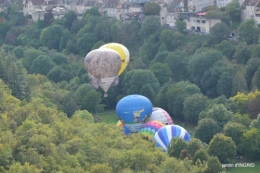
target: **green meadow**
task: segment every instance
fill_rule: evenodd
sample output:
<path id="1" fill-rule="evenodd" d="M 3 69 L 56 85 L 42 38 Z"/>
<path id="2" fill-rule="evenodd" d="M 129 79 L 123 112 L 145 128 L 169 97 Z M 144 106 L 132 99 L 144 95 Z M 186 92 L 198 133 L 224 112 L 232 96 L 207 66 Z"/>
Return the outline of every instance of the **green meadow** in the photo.
<path id="1" fill-rule="evenodd" d="M 110 124 L 116 124 L 118 121 L 118 117 L 117 119 L 116 112 L 113 110 L 106 110 L 108 111 L 101 112 L 96 114 L 95 116 L 97 117 L 98 121 L 98 122 L 102 122 Z M 183 125 L 181 120 L 173 118 L 173 120 L 174 124 L 179 125 L 183 127 L 190 133 L 191 137 L 194 137 L 194 132 L 195 124 L 189 123 L 187 122 Z"/>

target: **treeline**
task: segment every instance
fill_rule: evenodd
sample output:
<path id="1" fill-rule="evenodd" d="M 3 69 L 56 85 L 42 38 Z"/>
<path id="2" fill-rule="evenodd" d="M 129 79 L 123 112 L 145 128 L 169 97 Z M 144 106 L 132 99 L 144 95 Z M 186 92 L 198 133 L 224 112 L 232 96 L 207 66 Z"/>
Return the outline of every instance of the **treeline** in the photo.
<path id="1" fill-rule="evenodd" d="M 10 121 L 14 129 L 10 131 L 12 135 L 16 134 L 18 129 L 27 119 L 39 126 L 41 120 L 30 118 L 35 114 L 40 114 L 36 108 L 46 107 L 54 110 L 68 121 L 71 121 L 78 110 L 87 110 L 92 114 L 105 109 L 114 109 L 118 101 L 123 97 L 129 94 L 140 94 L 146 96 L 152 101 L 153 105 L 167 110 L 172 117 L 198 124 L 195 130 L 195 137 L 201 140 L 199 146 L 204 146 L 202 155 L 199 160 L 209 161 L 208 155 L 215 155 L 222 163 L 232 159 L 236 154 L 245 155 L 251 159 L 258 160 L 260 155 L 259 132 L 260 94 L 257 90 L 260 86 L 260 72 L 259 68 L 260 60 L 260 48 L 257 42 L 259 31 L 252 19 L 242 22 L 236 30 L 239 36 L 239 41 L 221 40 L 223 34 L 229 34 L 231 26 L 224 24 L 217 24 L 212 28 L 210 36 L 194 35 L 161 27 L 157 17 L 147 16 L 142 23 L 134 21 L 126 23 L 101 16 L 95 8 L 87 11 L 80 20 L 74 12 L 70 11 L 61 19 L 54 20 L 50 18 L 46 18 L 31 25 L 26 24 L 30 19 L 29 15 L 24 17 L 17 13 L 19 7 L 16 3 L 5 12 L 1 12 L 0 32 L 2 45 L 0 55 L 0 77 L 9 88 L 13 96 L 19 99 L 16 104 L 20 109 L 41 102 L 39 107 L 33 106 L 34 111 L 17 111 L 14 117 L 3 111 L 8 105 L 8 100 L 1 102 L 1 116 L 6 117 L 6 121 L 1 121 L 5 127 Z M 102 97 L 103 90 L 94 90 L 89 83 L 88 76 L 83 64 L 84 57 L 89 51 L 109 42 L 117 42 L 125 45 L 130 50 L 131 60 L 125 71 L 120 77 L 120 85 L 110 87 L 107 98 Z M 175 157 L 190 158 L 194 165 L 198 159 L 194 159 L 197 150 L 193 151 L 184 145 L 176 153 L 170 150 L 168 154 Z M 228 156 L 225 148 L 214 147 L 214 141 L 222 141 L 225 146 L 230 147 Z M 54 120 L 49 119 L 47 113 L 41 113 L 46 119 L 46 127 Z M 15 144 L 9 151 L 13 153 L 21 147 Z M 51 160 L 52 164 L 57 163 L 66 165 L 64 161 Z M 66 132 L 58 137 L 63 138 L 67 135 L 75 135 Z M 94 124 L 87 131 L 101 126 Z M 63 170 L 62 166 L 48 169 Z M 28 143 L 30 136 L 25 143 L 32 148 L 36 148 Z M 101 125 L 105 128 L 116 128 L 108 125 Z M 45 145 L 36 144 L 45 151 Z M 84 140 L 82 133 L 78 140 Z M 145 166 L 141 171 L 150 169 Z M 27 161 L 21 162 L 24 167 Z M 109 163 L 110 168 L 115 163 Z M 54 144 L 61 147 L 59 142 Z M 65 114 L 72 119 L 65 118 Z M 43 166 L 49 164 L 42 162 Z M 88 165 L 84 170 L 89 170 Z M 38 155 L 41 149 L 37 149 Z M 134 170 L 138 168 L 129 167 Z M 183 21 L 178 21 L 183 25 Z M 41 152 L 39 157 L 43 157 Z M 54 134 L 59 132 L 50 132 Z"/>
<path id="2" fill-rule="evenodd" d="M 43 98 L 33 98 L 30 102 L 26 103 L 12 96 L 11 92 L 1 79 L 0 82 L 0 145 L 0 172 L 11 173 L 37 173 L 44 172 L 49 173 L 53 172 L 76 173 L 109 173 L 116 172 L 121 173 L 140 172 L 148 172 L 155 173 L 160 172 L 165 173 L 174 171 L 175 172 L 189 173 L 210 172 L 212 169 L 217 170 L 221 170 L 221 166 L 217 158 L 206 155 L 207 163 L 198 161 L 195 165 L 192 160 L 183 154 L 182 160 L 170 157 L 160 149 L 155 147 L 155 143 L 145 140 L 138 134 L 126 136 L 121 128 L 116 126 L 102 123 L 94 123 L 94 118 L 88 111 L 82 110 L 76 111 L 70 119 L 62 112 L 58 111 L 56 107 Z M 188 145 L 184 142 L 190 151 L 195 152 L 200 149 L 204 151 L 206 149 L 198 139 L 192 139 Z"/>

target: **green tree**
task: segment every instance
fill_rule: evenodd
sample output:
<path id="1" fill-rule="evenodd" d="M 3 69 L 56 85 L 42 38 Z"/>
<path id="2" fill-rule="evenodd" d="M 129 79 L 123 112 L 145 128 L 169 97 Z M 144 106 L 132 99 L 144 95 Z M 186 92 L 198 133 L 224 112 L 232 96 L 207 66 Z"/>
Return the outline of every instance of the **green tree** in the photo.
<path id="1" fill-rule="evenodd" d="M 216 134 L 212 139 L 209 144 L 209 149 L 208 151 L 210 155 L 217 156 L 221 163 L 227 163 L 235 157 L 236 151 L 236 146 L 234 142 L 231 137 L 228 137 L 222 134 Z"/>
<path id="2" fill-rule="evenodd" d="M 77 118 L 81 118 L 79 119 L 85 120 L 90 123 L 94 123 L 94 118 L 92 114 L 91 114 L 86 110 L 79 110 L 77 111 L 73 114 L 72 119 L 75 118 L 76 119 Z"/>
<path id="3" fill-rule="evenodd" d="M 217 173 L 222 172 L 222 167 L 221 163 L 220 163 L 218 158 L 214 156 L 211 157 L 210 156 L 207 162 L 207 167 L 205 173 Z"/>
<path id="4" fill-rule="evenodd" d="M 158 18 L 155 16 L 147 16 L 144 20 L 142 24 L 139 32 L 139 36 L 144 39 L 149 37 L 149 36 L 154 34 L 160 27 L 160 24 Z"/>
<path id="5" fill-rule="evenodd" d="M 219 95 L 223 95 L 222 94 L 226 96 L 228 99 L 231 95 L 232 83 L 232 77 L 230 73 L 226 72 L 224 72 L 220 77 L 217 84 L 217 92 Z"/>
<path id="6" fill-rule="evenodd" d="M 80 108 L 80 107 L 76 102 L 74 99 L 72 94 L 71 93 L 67 93 L 69 94 L 66 94 L 62 100 L 62 110 L 69 116 L 67 117 L 71 117 L 74 113 L 74 112 Z"/>
<path id="7" fill-rule="evenodd" d="M 225 12 L 226 10 L 229 15 L 231 19 L 231 20 L 236 21 L 240 21 L 241 11 L 239 3 L 235 1 L 228 3 L 225 8 Z"/>
<path id="8" fill-rule="evenodd" d="M 159 4 L 152 2 L 147 2 L 149 3 L 145 3 L 144 8 L 144 14 L 148 16 L 151 15 L 158 15 L 160 12 L 161 8 Z"/>
<path id="9" fill-rule="evenodd" d="M 104 106 L 105 105 L 101 104 L 102 99 L 101 101 L 101 95 L 102 97 L 101 93 L 98 92 L 94 90 L 90 90 L 90 91 L 86 93 L 85 97 L 83 97 L 82 104 L 81 102 L 82 108 L 80 109 L 85 109 L 92 113 L 93 114 L 97 113 L 98 111 L 102 111 L 104 108 Z"/>
<path id="10" fill-rule="evenodd" d="M 246 42 L 249 46 L 249 44 L 253 44 L 258 42 L 258 36 L 259 32 L 257 27 L 256 22 L 254 19 L 249 19 L 244 21 L 243 21 L 240 25 L 238 29 L 238 33 L 239 37 L 240 40 Z"/>
<path id="11" fill-rule="evenodd" d="M 16 163 L 12 164 L 7 172 L 8 173 L 38 173 L 42 172 L 42 170 L 37 168 L 36 166 L 31 164 L 31 166 L 27 161 L 24 165 L 20 165 L 22 164 L 18 162 L 14 162 Z"/>
<path id="12" fill-rule="evenodd" d="M 207 161 L 209 157 L 208 153 L 203 149 L 200 149 L 196 151 L 193 158 L 193 161 L 196 163 L 198 159 L 202 162 L 207 162 Z"/>
<path id="13" fill-rule="evenodd" d="M 229 59 L 231 60 L 234 54 L 236 49 L 235 50 L 235 46 L 234 42 L 231 42 L 227 40 L 223 40 L 222 42 L 216 45 L 215 46 L 216 50 L 221 51 L 221 53 Z"/>
<path id="14" fill-rule="evenodd" d="M 224 127 L 223 131 L 224 131 L 225 136 L 231 137 L 237 147 L 240 143 L 240 142 L 242 135 L 246 132 L 247 128 L 247 127 L 241 124 L 233 122 L 231 122 L 227 123 Z"/>
<path id="15" fill-rule="evenodd" d="M 247 84 L 245 79 L 243 75 L 239 72 L 238 72 L 233 79 L 232 86 L 232 96 L 236 95 L 239 92 L 247 93 L 248 91 Z"/>
<path id="16" fill-rule="evenodd" d="M 249 129 L 255 128 L 260 129 L 260 115 L 259 113 L 256 119 L 255 119 L 251 122 L 249 127 L 251 128 Z"/>
<path id="17" fill-rule="evenodd" d="M 139 51 L 139 55 L 142 59 L 143 62 L 148 65 L 153 58 L 154 60 L 154 57 L 157 51 L 158 47 L 156 42 L 157 42 L 155 37 L 152 35 L 150 36 L 149 36 L 145 42 L 142 47 L 140 47 Z"/>
<path id="18" fill-rule="evenodd" d="M 255 74 L 256 70 L 257 71 L 260 64 L 260 59 L 258 58 L 250 58 L 247 63 L 245 67 L 246 71 L 246 77 L 247 85 L 250 86 L 251 86 L 252 79 Z"/>
<path id="19" fill-rule="evenodd" d="M 230 31 L 228 27 L 225 23 L 218 23 L 214 25 L 210 30 L 211 35 L 216 41 L 217 39 L 219 43 L 220 42 L 222 37 L 225 35 L 229 35 Z"/>
<path id="20" fill-rule="evenodd" d="M 140 39 L 139 35 L 138 34 L 141 27 L 141 24 L 139 22 L 135 21 L 131 21 L 130 23 L 123 23 L 117 24 L 118 26 L 117 35 L 117 39 L 120 40 L 121 43 L 127 47 L 130 47 L 141 46 Z"/>
<path id="21" fill-rule="evenodd" d="M 172 78 L 173 80 L 178 82 L 183 80 L 187 79 L 187 72 L 188 74 L 187 66 L 187 62 L 186 64 L 185 59 L 189 56 L 185 52 L 178 50 L 175 51 L 170 53 L 168 53 L 167 57 L 165 54 L 165 58 L 164 62 L 168 64 L 171 70 L 172 74 Z"/>
<path id="22" fill-rule="evenodd" d="M 226 62 L 222 61 L 218 61 L 204 73 L 203 77 L 200 82 L 200 85 L 202 89 L 202 92 L 206 94 L 209 97 L 214 98 L 218 96 L 217 91 L 217 85 L 222 73 L 223 73 L 226 71 L 228 71 L 228 65 Z"/>
<path id="23" fill-rule="evenodd" d="M 239 146 L 238 147 L 239 151 L 248 157 L 254 160 L 258 160 L 260 155 L 260 130 L 255 128 L 252 128 L 244 133 L 241 139 L 241 142 Z"/>
<path id="24" fill-rule="evenodd" d="M 161 42 L 165 44 L 167 48 L 167 50 L 173 50 L 174 35 L 174 31 L 169 29 L 164 29 L 160 34 L 159 38 Z"/>
<path id="25" fill-rule="evenodd" d="M 243 125 L 247 128 L 249 128 L 249 126 L 252 121 L 249 117 L 249 116 L 245 114 L 243 115 L 242 115 L 238 113 L 237 113 L 231 118 L 230 122 L 238 123 Z"/>
<path id="26" fill-rule="evenodd" d="M 188 66 L 188 70 L 192 79 L 194 83 L 200 86 L 200 82 L 203 77 L 205 72 L 209 70 L 208 69 L 214 65 L 214 63 L 222 59 L 222 55 L 221 52 L 214 50 L 198 50 L 192 57 L 189 61 Z"/>
<path id="27" fill-rule="evenodd" d="M 53 25 L 43 29 L 40 36 L 40 41 L 42 45 L 46 46 L 50 49 L 54 49 L 59 50 L 60 41 L 61 35 L 62 37 L 63 27 L 59 25 L 54 24 L 56 25 Z"/>
<path id="28" fill-rule="evenodd" d="M 57 52 L 55 52 L 51 57 L 52 61 L 56 63 L 57 65 L 68 64 L 68 62 L 67 58 L 64 54 Z"/>
<path id="29" fill-rule="evenodd" d="M 32 63 L 38 56 L 43 55 L 45 54 L 41 51 L 33 49 L 27 49 L 24 53 L 24 57 L 22 59 L 22 64 L 29 72 L 30 66 L 31 68 Z"/>
<path id="30" fill-rule="evenodd" d="M 186 142 L 181 138 L 172 138 L 172 139 L 169 146 L 168 147 L 167 152 L 170 157 L 172 157 L 179 158 L 182 150 L 187 150 L 188 148 L 188 146 Z"/>
<path id="31" fill-rule="evenodd" d="M 207 97 L 199 93 L 197 94 L 195 94 L 185 99 L 183 105 L 184 105 L 183 110 L 184 117 L 187 122 L 190 122 L 197 123 L 199 115 L 205 108 L 207 104 Z"/>
<path id="32" fill-rule="evenodd" d="M 260 87 L 260 68 L 258 68 L 258 69 L 255 73 L 252 79 L 252 84 L 251 88 L 255 89 L 259 89 Z"/>
<path id="33" fill-rule="evenodd" d="M 212 118 L 221 128 L 230 120 L 233 115 L 233 112 L 229 111 L 223 104 L 215 104 L 209 109 L 201 112 L 199 116 L 199 119 L 202 120 L 204 118 Z"/>
<path id="34" fill-rule="evenodd" d="M 165 64 L 157 62 L 155 63 L 148 68 L 155 74 L 155 75 L 161 85 L 162 85 L 166 82 L 169 81 L 170 78 L 172 74 L 168 64 Z"/>
<path id="35" fill-rule="evenodd" d="M 47 75 L 51 69 L 55 66 L 55 64 L 51 59 L 49 56 L 45 55 L 42 55 L 38 57 L 33 61 L 29 71 L 29 73 L 33 74 L 34 73 L 38 73 L 43 75 Z"/>
<path id="36" fill-rule="evenodd" d="M 75 45 L 81 56 L 86 56 L 87 53 L 90 52 L 93 46 L 97 41 L 97 37 L 92 33 L 86 33 L 78 37 L 77 42 L 76 40 L 76 45 Z"/>
<path id="37" fill-rule="evenodd" d="M 187 25 L 186 22 L 179 20 L 178 19 L 175 23 L 176 27 L 179 32 L 184 33 L 184 29 L 185 30 L 187 26 L 185 25 Z"/>
<path id="38" fill-rule="evenodd" d="M 239 42 L 236 46 L 236 50 L 234 55 L 233 56 L 234 59 L 239 63 L 241 63 L 246 64 L 247 62 L 250 58 L 250 51 L 248 49 L 248 44 L 245 42 Z"/>
<path id="39" fill-rule="evenodd" d="M 155 104 L 159 106 L 158 107 L 162 108 L 166 110 L 167 110 L 167 96 L 166 94 L 168 90 L 172 83 L 170 80 L 169 82 L 165 83 L 160 89 L 156 97 L 155 103 L 157 103 Z"/>
<path id="40" fill-rule="evenodd" d="M 192 138 L 188 143 L 188 150 L 192 157 L 193 157 L 195 153 L 199 150 L 203 148 L 203 144 L 202 143 L 199 139 L 195 138 Z M 195 160 L 194 160 L 195 162 L 197 161 Z"/>
<path id="41" fill-rule="evenodd" d="M 158 80 L 153 73 L 149 70 L 144 70 L 138 69 L 140 70 L 133 70 L 126 73 L 126 75 L 125 75 L 122 83 L 123 87 L 123 91 L 125 91 L 127 95 L 132 94 L 145 94 L 144 96 L 148 97 L 152 102 L 154 101 L 159 90 L 159 85 L 160 87 Z M 149 93 L 144 93 L 148 86 L 149 86 Z"/>
<path id="42" fill-rule="evenodd" d="M 98 163 L 94 165 L 91 167 L 90 173 L 111 173 L 112 172 L 112 168 L 106 163 L 102 164 Z"/>
<path id="43" fill-rule="evenodd" d="M 59 50 L 62 51 L 66 48 L 67 44 L 67 43 L 70 39 L 72 34 L 70 32 L 68 29 L 64 29 L 61 36 L 59 46 Z"/>
<path id="44" fill-rule="evenodd" d="M 200 93 L 200 89 L 195 85 L 187 81 L 182 81 L 171 85 L 166 93 L 167 110 L 168 110 L 171 115 L 171 116 L 181 118 L 183 119 L 183 111 L 184 103 L 185 99 L 196 93 Z"/>
<path id="45" fill-rule="evenodd" d="M 100 16 L 101 14 L 99 12 L 97 7 L 93 7 L 89 9 L 85 11 L 86 12 L 82 15 L 85 17 L 89 15 L 92 16 Z"/>
<path id="46" fill-rule="evenodd" d="M 209 118 L 204 118 L 198 122 L 198 126 L 195 127 L 195 137 L 199 139 L 203 142 L 205 143 L 209 143 L 213 136 L 221 131 L 221 128 L 219 126 L 213 119 Z"/>
<path id="47" fill-rule="evenodd" d="M 166 50 L 164 51 L 162 51 L 158 52 L 150 64 L 151 65 L 152 65 L 157 62 L 160 63 L 162 63 L 166 61 L 166 57 L 168 56 L 170 52 Z"/>
<path id="48" fill-rule="evenodd" d="M 71 10 L 67 11 L 64 15 L 64 26 L 70 30 L 74 21 L 77 20 L 77 13 L 74 11 Z"/>

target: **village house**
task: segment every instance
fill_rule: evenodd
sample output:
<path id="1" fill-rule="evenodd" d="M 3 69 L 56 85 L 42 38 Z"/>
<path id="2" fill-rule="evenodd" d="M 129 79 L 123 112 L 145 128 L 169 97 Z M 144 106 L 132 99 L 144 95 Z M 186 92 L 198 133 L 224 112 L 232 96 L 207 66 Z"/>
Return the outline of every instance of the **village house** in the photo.
<path id="1" fill-rule="evenodd" d="M 31 15 L 34 22 L 38 20 L 43 20 L 44 18 L 44 14 L 48 11 L 46 10 L 50 10 L 50 6 L 51 7 L 59 6 L 61 4 L 61 0 L 24 0 L 23 3 L 23 12 L 24 16 L 29 15 Z"/>
<path id="2" fill-rule="evenodd" d="M 0 11 L 2 11 L 6 9 L 6 8 L 12 4 L 13 3 L 9 0 L 0 0 Z"/>
<path id="3" fill-rule="evenodd" d="M 125 2 L 120 2 L 116 8 L 116 18 L 119 20 L 125 21 L 134 20 L 142 20 L 143 16 L 143 9 L 141 5 L 140 4 L 127 1 Z"/>
<path id="4" fill-rule="evenodd" d="M 181 1 L 182 0 L 174 0 L 170 3 L 165 3 L 161 6 L 160 17 L 160 22 L 162 26 L 166 26 L 173 27 L 175 26 L 175 23 L 177 19 L 178 13 L 180 9 L 179 9 Z"/>
<path id="5" fill-rule="evenodd" d="M 187 25 L 187 29 L 192 30 L 197 30 L 199 32 L 204 32 L 209 33 L 211 28 L 216 24 L 219 23 L 221 23 L 221 20 L 219 19 L 207 19 L 205 18 L 206 12 L 200 12 L 202 13 L 198 13 L 193 16 L 192 16 L 188 19 L 185 20 L 185 21 Z"/>
<path id="6" fill-rule="evenodd" d="M 245 0 L 242 5 L 241 8 L 242 12 L 241 17 L 242 15 L 242 20 L 246 20 L 254 18 L 253 19 L 258 23 L 256 24 L 260 25 L 260 0 Z"/>

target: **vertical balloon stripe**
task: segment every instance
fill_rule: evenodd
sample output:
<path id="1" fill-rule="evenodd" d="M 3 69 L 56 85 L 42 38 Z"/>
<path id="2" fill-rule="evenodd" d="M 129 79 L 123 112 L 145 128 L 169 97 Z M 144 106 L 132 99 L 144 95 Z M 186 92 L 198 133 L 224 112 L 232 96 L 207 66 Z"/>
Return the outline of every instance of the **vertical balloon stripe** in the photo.
<path id="1" fill-rule="evenodd" d="M 164 140 L 163 142 L 159 136 L 159 133 L 156 133 L 154 138 L 156 142 L 156 145 L 159 147 L 161 147 L 165 149 L 166 151 L 167 149 L 167 148 L 164 142 Z"/>
<path id="2" fill-rule="evenodd" d="M 169 141 L 166 130 L 164 127 L 162 130 L 158 131 L 158 135 L 161 142 L 162 141 L 165 147 L 167 148 Z"/>

